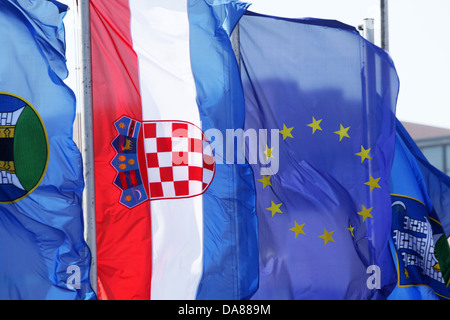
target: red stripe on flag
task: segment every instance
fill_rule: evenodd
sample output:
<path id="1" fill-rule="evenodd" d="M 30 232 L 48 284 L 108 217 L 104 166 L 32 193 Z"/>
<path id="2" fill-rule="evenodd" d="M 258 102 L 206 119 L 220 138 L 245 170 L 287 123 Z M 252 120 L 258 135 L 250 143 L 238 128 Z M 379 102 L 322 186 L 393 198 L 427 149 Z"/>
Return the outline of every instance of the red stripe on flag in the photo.
<path id="1" fill-rule="evenodd" d="M 94 140 L 96 207 L 98 299 L 150 299 L 151 265 L 151 239 L 150 206 L 148 201 L 130 209 L 119 203 L 121 192 L 113 183 L 117 173 L 110 163 L 116 154 L 110 144 L 117 135 L 114 125 L 115 121 L 124 115 L 137 120 L 142 121 L 141 99 L 139 89 L 138 64 L 137 57 L 132 48 L 130 25 L 130 12 L 127 0 L 90 0 L 91 16 L 91 34 Z M 139 151 L 140 171 L 142 175 L 143 183 L 148 191 L 147 169 L 145 167 L 145 152 Z M 143 148 L 142 131 L 139 135 L 138 147 Z"/>
<path id="2" fill-rule="evenodd" d="M 130 174 L 131 183 L 133 187 L 137 187 L 139 185 L 138 182 L 136 175 L 136 171 L 131 169 Z"/>
<path id="3" fill-rule="evenodd" d="M 123 189 L 128 189 L 129 187 L 127 182 L 125 173 L 120 171 L 119 176 L 121 183 Z"/>

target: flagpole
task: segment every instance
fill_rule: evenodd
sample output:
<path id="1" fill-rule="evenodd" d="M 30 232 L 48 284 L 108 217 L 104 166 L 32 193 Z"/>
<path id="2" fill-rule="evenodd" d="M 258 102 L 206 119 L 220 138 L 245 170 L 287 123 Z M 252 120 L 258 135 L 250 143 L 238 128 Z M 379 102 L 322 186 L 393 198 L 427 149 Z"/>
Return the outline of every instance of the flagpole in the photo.
<path id="1" fill-rule="evenodd" d="M 369 82 L 369 74 L 375 74 L 376 63 L 370 55 L 365 44 L 364 55 L 364 60 L 365 68 L 364 66 L 365 89 L 366 92 L 365 97 L 366 101 L 365 102 L 367 115 L 369 114 L 369 110 L 374 110 L 373 105 L 376 102 L 374 97 L 369 95 L 377 85 Z M 382 48 L 387 51 L 389 47 L 388 45 L 387 28 L 387 9 L 385 10 L 387 6 L 387 0 L 381 0 L 381 40 Z M 374 21 L 373 17 L 364 19 L 364 24 L 360 30 L 363 30 L 363 36 L 369 43 L 375 44 Z M 377 262 L 369 249 L 369 265 L 377 265 Z M 376 234 L 374 233 L 372 228 L 372 232 L 368 235 L 371 239 L 375 239 Z M 369 173 L 372 172 L 372 166 L 370 161 L 368 165 L 369 169 Z M 372 198 L 371 192 L 368 197 Z M 383 74 L 380 79 L 384 79 Z M 369 136 L 368 138 L 369 142 L 371 139 Z M 383 68 L 381 72 L 385 72 Z M 367 130 L 367 132 L 371 132 L 371 130 Z"/>
<path id="2" fill-rule="evenodd" d="M 373 110 L 372 103 L 373 105 L 373 100 L 370 94 L 375 83 L 369 82 L 369 74 L 373 74 L 374 62 L 371 54 L 367 47 L 367 44 L 364 44 L 363 48 L 364 52 L 363 56 L 364 62 L 364 92 L 365 90 L 364 99 L 365 99 L 364 103 L 365 107 L 364 111 L 366 116 L 370 118 L 370 110 Z M 363 30 L 363 37 L 369 42 L 373 44 L 375 43 L 374 26 L 374 18 L 364 18 L 364 24 L 359 26 L 359 30 Z M 375 257 L 373 255 L 371 250 L 368 250 L 368 265 L 376 265 Z M 368 231 L 367 237 L 371 239 L 375 239 L 375 236 L 373 228 L 367 228 L 372 231 Z M 371 162 L 368 162 L 368 176 L 372 173 L 373 168 Z M 366 128 L 367 135 L 367 141 L 371 141 L 370 132 L 371 132 L 370 128 Z M 369 192 L 370 203 L 373 203 L 373 200 L 371 192 Z M 369 225 L 372 223 L 368 220 L 367 225 Z"/>
<path id="3" fill-rule="evenodd" d="M 389 51 L 389 23 L 388 6 L 388 0 L 380 0 L 381 25 L 381 48 L 387 51 Z"/>
<path id="4" fill-rule="evenodd" d="M 82 139 L 82 147 L 85 187 L 83 195 L 83 209 L 85 221 L 85 238 L 91 252 L 91 260 L 90 279 L 93 290 L 97 293 L 97 281 L 96 236 L 95 199 L 94 170 L 93 130 L 92 92 L 91 56 L 89 0 L 79 0 L 79 20 L 81 28 L 81 53 L 82 65 L 81 70 L 83 91 L 80 97 L 82 109 L 81 115 Z"/>
<path id="5" fill-rule="evenodd" d="M 375 43 L 374 26 L 374 19 L 372 18 L 366 18 L 365 20 L 364 18 L 363 36 L 365 39 L 372 43 Z"/>

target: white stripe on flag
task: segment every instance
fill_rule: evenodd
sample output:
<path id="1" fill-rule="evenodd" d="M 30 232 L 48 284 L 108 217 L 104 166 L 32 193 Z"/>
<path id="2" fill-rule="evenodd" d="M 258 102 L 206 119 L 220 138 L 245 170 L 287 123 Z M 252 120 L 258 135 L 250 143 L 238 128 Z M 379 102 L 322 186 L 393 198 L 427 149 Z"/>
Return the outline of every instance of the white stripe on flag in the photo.
<path id="1" fill-rule="evenodd" d="M 200 118 L 196 100 L 195 84 L 190 65 L 189 34 L 189 25 L 186 0 L 134 0 L 129 2 L 131 15 L 131 32 L 134 50 L 138 55 L 140 87 L 144 121 L 155 120 L 181 120 L 190 122 L 201 128 Z M 199 280 L 202 274 L 203 258 L 203 208 L 202 195 L 194 198 L 152 201 L 151 206 L 152 240 L 153 245 L 151 299 L 195 299 Z"/>

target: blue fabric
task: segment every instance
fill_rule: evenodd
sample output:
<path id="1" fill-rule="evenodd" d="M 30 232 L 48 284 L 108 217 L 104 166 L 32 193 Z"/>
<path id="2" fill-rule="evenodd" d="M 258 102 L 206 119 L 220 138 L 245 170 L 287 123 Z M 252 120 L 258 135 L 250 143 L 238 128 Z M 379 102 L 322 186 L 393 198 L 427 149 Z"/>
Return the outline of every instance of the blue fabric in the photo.
<path id="1" fill-rule="evenodd" d="M 394 161 L 392 169 L 390 185 L 392 196 L 393 217 L 392 230 L 393 238 L 391 243 L 393 258 L 397 265 L 398 279 L 398 285 L 388 298 L 394 300 L 421 300 L 450 299 L 449 280 L 442 276 L 442 272 L 436 270 L 437 265 L 441 271 L 449 268 L 443 262 L 441 254 L 448 257 L 450 250 L 447 245 L 437 250 L 435 246 L 439 239 L 443 240 L 443 244 L 447 243 L 449 232 L 449 216 L 448 212 L 449 202 L 450 178 L 429 163 L 401 123 L 397 120 L 396 129 L 396 147 Z"/>
<path id="2" fill-rule="evenodd" d="M 0 208 L 0 299 L 94 299 L 95 295 L 89 281 L 90 253 L 83 236 L 83 216 L 81 206 L 81 197 L 84 186 L 81 155 L 72 138 L 72 128 L 75 115 L 75 95 L 63 82 L 66 75 L 64 31 L 62 20 L 68 7 L 55 1 L 33 0 L 1 0 L 0 6 L 0 110 L 3 116 L 19 107 L 25 106 L 15 126 L 14 139 L 4 143 L 4 136 L 0 137 L 3 152 L 12 142 L 15 170 L 1 164 L 2 183 L 0 187 L 2 197 Z M 36 149 L 36 154 L 29 153 L 29 159 L 21 155 L 21 142 L 34 139 L 42 144 L 44 136 L 44 148 Z M 11 177 L 17 177 L 13 185 L 18 189 L 25 190 L 24 196 L 18 199 L 6 191 L 11 184 Z M 39 166 L 35 162 L 28 168 L 26 164 L 30 160 L 43 161 L 41 176 L 33 174 L 30 168 Z M 35 138 L 28 130 L 32 121 L 36 130 Z M 41 178 L 30 184 L 29 177 Z"/>
<path id="3" fill-rule="evenodd" d="M 188 0 L 188 8 L 191 31 L 191 63 L 197 90 L 197 98 L 203 130 L 214 147 L 216 166 L 214 180 L 203 196 L 204 228 L 204 273 L 198 288 L 197 299 L 247 299 L 252 296 L 258 286 L 258 264 L 257 223 L 255 209 L 255 193 L 251 168 L 246 162 L 238 163 L 233 159 L 237 152 L 233 152 L 233 156 L 227 157 L 225 145 L 218 142 L 220 138 L 225 138 L 227 130 L 242 129 L 244 125 L 244 101 L 237 63 L 230 42 L 230 33 L 248 5 L 237 1 L 221 0 Z M 234 145 L 233 150 L 240 150 L 240 145 Z"/>
<path id="4" fill-rule="evenodd" d="M 399 83 L 393 63 L 384 51 L 363 39 L 354 28 L 332 21 L 313 19 L 286 19 L 247 13 L 240 21 L 240 44 L 242 59 L 241 71 L 246 105 L 245 133 L 255 129 L 259 140 L 247 143 L 247 155 L 254 172 L 257 195 L 257 210 L 259 229 L 260 285 L 253 299 L 385 299 L 396 284 L 396 275 L 389 248 L 391 213 L 389 178 L 393 158 L 395 137 L 395 109 Z M 363 148 L 369 150 L 369 158 L 357 155 Z M 256 144 L 259 151 L 258 158 L 250 155 Z M 374 275 L 370 266 L 378 267 L 381 271 Z M 365 183 L 372 180 L 377 180 L 371 187 Z M 266 151 L 271 148 L 270 157 Z"/>
<path id="5" fill-rule="evenodd" d="M 396 127 L 396 138 L 397 142 L 402 144 L 404 150 L 409 150 L 408 155 L 409 159 L 415 159 L 409 161 L 414 168 L 414 172 L 421 172 L 415 176 L 419 180 L 415 183 L 420 185 L 413 188 L 419 188 L 421 197 L 422 197 L 429 211 L 434 211 L 435 218 L 440 221 L 444 230 L 447 235 L 450 235 L 450 216 L 448 213 L 448 209 L 450 206 L 450 177 L 445 174 L 430 164 L 417 145 L 412 139 L 409 134 L 400 122 L 397 120 Z M 395 184 L 395 179 L 391 182 L 394 183 L 393 188 L 400 188 L 400 186 Z M 394 168 L 392 173 L 395 174 Z M 409 187 L 413 187 L 410 183 Z M 396 165 L 396 160 L 393 164 Z M 404 184 L 402 188 L 406 187 Z M 410 192 L 408 190 L 404 192 Z"/>

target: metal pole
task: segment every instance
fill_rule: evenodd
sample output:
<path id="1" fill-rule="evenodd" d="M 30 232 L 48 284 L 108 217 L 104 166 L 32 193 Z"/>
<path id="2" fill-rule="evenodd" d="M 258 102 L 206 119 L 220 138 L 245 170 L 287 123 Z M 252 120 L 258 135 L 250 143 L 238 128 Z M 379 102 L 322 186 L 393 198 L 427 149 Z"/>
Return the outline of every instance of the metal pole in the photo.
<path id="1" fill-rule="evenodd" d="M 389 51 L 389 26 L 388 5 L 388 0 L 380 0 L 381 23 L 381 46 L 383 50 Z"/>
<path id="2" fill-rule="evenodd" d="M 370 42 L 373 43 L 375 42 L 374 29 L 374 19 L 372 18 L 368 18 L 364 19 L 364 25 L 363 30 L 364 34 L 364 38 Z"/>
<path id="3" fill-rule="evenodd" d="M 83 208 L 85 220 L 85 238 L 91 252 L 91 266 L 90 279 L 93 290 L 97 293 L 97 270 L 96 247 L 96 229 L 95 206 L 94 164 L 93 133 L 92 91 L 91 54 L 90 23 L 89 4 L 90 0 L 79 0 L 79 20 L 81 28 L 81 54 L 82 64 L 81 68 L 83 93 L 80 96 L 82 110 L 81 114 L 82 140 L 82 147 L 85 187 L 83 195 Z"/>
<path id="4" fill-rule="evenodd" d="M 376 97 L 372 94 L 377 91 L 375 89 L 376 84 L 369 75 L 374 74 L 375 65 L 375 61 L 373 53 L 368 47 L 367 43 L 363 43 L 363 50 L 364 74 L 364 107 L 363 111 L 366 117 L 369 118 L 373 116 L 371 111 L 374 110 L 374 103 L 376 103 Z M 375 40 L 374 33 L 374 18 L 366 18 L 360 28 L 363 32 L 363 37 L 370 43 L 374 44 Z M 377 265 L 376 257 L 371 249 L 373 249 L 372 244 L 369 243 L 368 257 L 368 265 Z M 367 142 L 372 140 L 371 135 L 370 121 L 366 121 L 365 129 Z M 367 238 L 374 239 L 376 238 L 372 228 L 368 228 L 372 223 L 371 221 L 367 221 Z M 368 168 L 367 179 L 373 171 L 372 163 L 368 162 Z M 373 201 L 373 195 L 369 191 L 368 196 L 371 204 Z"/>

